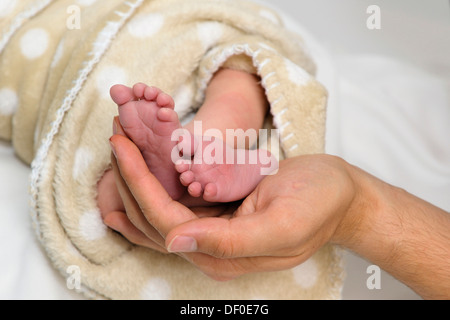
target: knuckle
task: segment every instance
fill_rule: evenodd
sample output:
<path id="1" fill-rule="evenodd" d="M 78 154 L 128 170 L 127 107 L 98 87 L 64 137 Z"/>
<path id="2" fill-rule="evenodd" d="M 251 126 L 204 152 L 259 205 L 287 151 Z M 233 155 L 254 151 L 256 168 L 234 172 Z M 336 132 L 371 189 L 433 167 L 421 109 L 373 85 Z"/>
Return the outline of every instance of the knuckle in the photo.
<path id="1" fill-rule="evenodd" d="M 237 257 L 237 253 L 235 249 L 234 240 L 229 231 L 224 231 L 211 249 L 211 255 L 219 259 L 228 259 Z"/>
<path id="2" fill-rule="evenodd" d="M 217 245 L 213 248 L 212 253 L 213 256 L 219 259 L 226 259 L 232 257 L 232 250 L 228 247 L 227 243 L 226 245 L 222 239 L 221 241 L 217 243 Z"/>

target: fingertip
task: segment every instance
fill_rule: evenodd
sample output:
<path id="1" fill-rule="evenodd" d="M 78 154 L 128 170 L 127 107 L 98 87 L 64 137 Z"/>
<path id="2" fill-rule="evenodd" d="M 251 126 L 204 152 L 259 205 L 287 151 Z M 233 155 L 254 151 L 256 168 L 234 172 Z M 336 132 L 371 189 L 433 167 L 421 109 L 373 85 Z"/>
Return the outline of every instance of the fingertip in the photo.
<path id="1" fill-rule="evenodd" d="M 197 244 L 197 248 L 196 252 L 203 253 L 219 259 L 229 259 L 243 257 L 254 257 L 264 255 L 271 255 L 276 254 L 280 244 L 284 242 L 290 233 L 279 234 L 280 229 L 274 227 L 273 219 L 267 219 L 264 214 L 250 214 L 237 217 L 232 217 L 228 219 L 223 217 L 206 217 L 189 221 L 172 229 L 166 238 L 166 243 L 170 244 L 177 236 L 181 236 L 194 238 Z"/>
<path id="2" fill-rule="evenodd" d="M 127 136 L 121 124 L 119 116 L 115 116 L 113 119 L 113 135 L 121 135 L 127 137 Z"/>
<path id="3" fill-rule="evenodd" d="M 102 216 L 104 224 L 108 227 L 120 233 L 124 231 L 125 230 L 125 226 L 128 220 L 127 216 L 123 212 L 113 211 L 114 212 L 109 212 L 103 215 Z"/>
<path id="4" fill-rule="evenodd" d="M 109 141 L 111 149 L 116 159 L 119 160 L 119 155 L 121 155 L 121 150 L 124 145 L 123 136 L 119 134 L 114 134 L 114 135 L 110 137 Z"/>
<path id="5" fill-rule="evenodd" d="M 136 145 L 125 135 L 120 134 L 120 128 L 119 132 L 110 137 L 109 141 L 115 153 L 116 157 L 121 158 L 127 161 L 131 161 L 131 157 L 136 163 L 139 163 L 138 159 L 145 164 L 145 162 L 140 151 Z"/>
<path id="6" fill-rule="evenodd" d="M 167 247 L 167 251 L 173 253 L 183 253 L 196 252 L 198 248 L 198 245 L 196 239 L 192 237 L 186 236 L 175 236 L 172 241 L 171 241 Z"/>
<path id="7" fill-rule="evenodd" d="M 229 246 L 230 242 L 227 238 L 230 234 L 227 230 L 228 220 L 223 218 L 206 217 L 201 219 L 194 219 L 176 227 L 170 231 L 166 238 L 167 249 L 171 252 L 199 252 L 218 258 L 223 258 L 232 257 L 232 248 Z"/>

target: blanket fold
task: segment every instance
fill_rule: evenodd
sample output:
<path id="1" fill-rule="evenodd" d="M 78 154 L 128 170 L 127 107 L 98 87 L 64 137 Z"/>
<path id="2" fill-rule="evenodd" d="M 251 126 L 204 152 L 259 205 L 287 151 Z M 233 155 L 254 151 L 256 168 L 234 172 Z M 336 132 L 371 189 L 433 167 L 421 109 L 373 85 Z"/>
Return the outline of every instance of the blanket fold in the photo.
<path id="1" fill-rule="evenodd" d="M 176 255 L 164 255 L 132 244 L 103 224 L 96 202 L 96 184 L 110 165 L 110 148 L 108 143 L 113 117 L 117 115 L 117 107 L 109 96 L 110 86 L 119 83 L 130 86 L 138 82 L 155 85 L 173 96 L 181 120 L 187 119 L 201 106 L 208 83 L 216 71 L 223 67 L 233 68 L 256 73 L 260 78 L 270 105 L 270 116 L 273 126 L 279 130 L 281 154 L 285 157 L 324 152 L 327 91 L 314 78 L 315 66 L 301 38 L 285 29 L 279 16 L 270 9 L 250 2 L 233 0 L 110 0 L 106 1 L 40 0 L 15 1 L 0 19 L 0 138 L 12 141 L 18 156 L 33 167 L 30 179 L 31 214 L 38 237 L 54 266 L 64 277 L 69 278 L 74 266 L 79 270 L 82 292 L 90 298 L 109 299 L 335 299 L 340 297 L 343 270 L 339 250 L 331 245 L 325 246 L 306 262 L 292 270 L 248 275 L 225 283 L 213 281 Z"/>

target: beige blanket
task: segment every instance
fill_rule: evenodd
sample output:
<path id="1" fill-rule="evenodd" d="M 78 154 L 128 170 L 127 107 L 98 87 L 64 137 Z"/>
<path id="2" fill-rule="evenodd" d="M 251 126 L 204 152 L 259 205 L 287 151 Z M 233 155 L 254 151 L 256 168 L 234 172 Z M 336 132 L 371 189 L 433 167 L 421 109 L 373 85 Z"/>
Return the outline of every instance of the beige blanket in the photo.
<path id="1" fill-rule="evenodd" d="M 276 12 L 249 2 L 229 0 L 22 0 L 12 1 L 0 15 L 0 138 L 12 141 L 18 156 L 33 167 L 30 183 L 32 217 L 37 235 L 54 266 L 66 278 L 80 277 L 80 291 L 92 298 L 127 299 L 339 299 L 342 283 L 342 266 L 338 249 L 327 245 L 302 265 L 287 271 L 247 275 L 229 282 L 217 282 L 208 278 L 177 256 L 161 254 L 132 244 L 103 225 L 96 203 L 96 183 L 110 164 L 109 141 L 113 116 L 117 115 L 117 107 L 109 97 L 109 88 L 116 83 L 131 85 L 142 82 L 157 86 L 175 97 L 177 111 L 184 120 L 201 106 L 205 89 L 214 72 L 223 66 L 257 73 L 261 78 L 271 109 L 271 120 L 280 133 L 281 149 L 284 157 L 324 152 L 326 91 L 314 78 L 314 65 L 307 53 L 300 37 L 285 30 Z"/>

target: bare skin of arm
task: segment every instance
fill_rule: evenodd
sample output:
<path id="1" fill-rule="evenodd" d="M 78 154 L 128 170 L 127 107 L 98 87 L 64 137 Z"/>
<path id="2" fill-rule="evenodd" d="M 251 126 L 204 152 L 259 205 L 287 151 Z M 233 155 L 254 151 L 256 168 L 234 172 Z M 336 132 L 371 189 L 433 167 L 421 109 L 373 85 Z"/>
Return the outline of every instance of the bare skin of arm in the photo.
<path id="1" fill-rule="evenodd" d="M 106 224 L 120 232 L 131 241 L 164 252 L 173 252 L 183 257 L 212 278 L 219 280 L 229 280 L 246 273 L 281 270 L 293 267 L 303 262 L 326 243 L 334 243 L 349 249 L 379 266 L 410 287 L 425 299 L 450 299 L 450 214 L 349 164 L 341 158 L 325 155 L 303 156 L 282 161 L 277 175 L 266 177 L 239 207 L 209 209 L 195 212 L 172 200 L 147 168 L 138 150 L 131 141 L 121 135 L 115 135 L 110 139 L 115 155 L 113 159 L 116 181 L 125 204 L 126 214 L 117 212 L 104 217 Z"/>
<path id="2" fill-rule="evenodd" d="M 359 191 L 354 201 L 355 205 L 347 214 L 340 227 L 335 234 L 334 241 L 355 252 L 373 262 L 410 287 L 424 298 L 437 299 L 450 299 L 450 214 L 418 198 L 403 190 L 383 182 L 355 167 L 349 166 L 349 170 L 357 184 Z"/>

